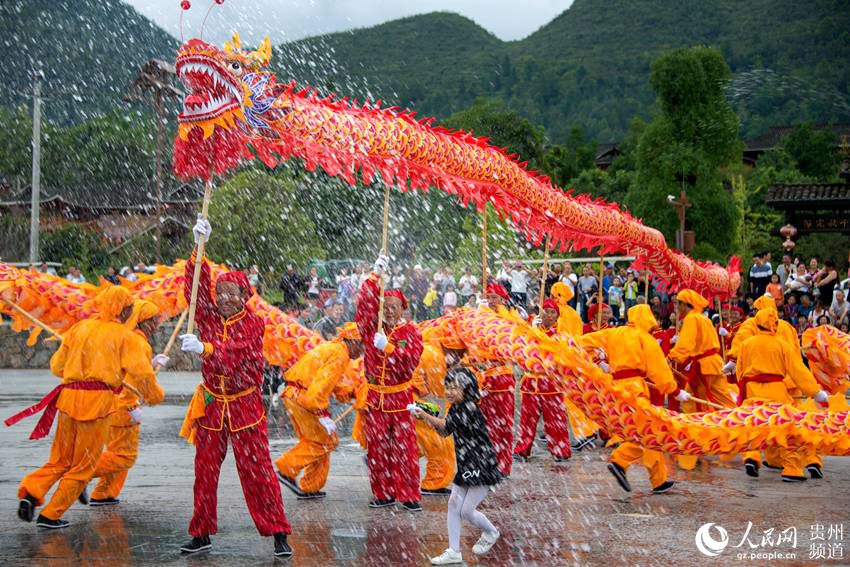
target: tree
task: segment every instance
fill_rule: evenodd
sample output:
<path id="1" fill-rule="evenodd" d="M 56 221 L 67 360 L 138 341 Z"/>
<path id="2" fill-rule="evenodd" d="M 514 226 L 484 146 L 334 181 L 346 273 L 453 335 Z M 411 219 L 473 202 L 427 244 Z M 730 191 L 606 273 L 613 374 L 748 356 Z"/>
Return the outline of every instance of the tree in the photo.
<path id="1" fill-rule="evenodd" d="M 829 129 L 815 130 L 811 124 L 807 123 L 798 126 L 782 140 L 781 147 L 791 156 L 797 169 L 803 174 L 821 181 L 827 180 L 836 176 L 842 159 L 841 153 L 838 149 L 836 135 Z"/>
<path id="2" fill-rule="evenodd" d="M 210 257 L 218 261 L 224 261 L 242 269 L 257 263 L 262 270 L 283 272 L 287 263 L 293 262 L 303 266 L 310 258 L 324 258 L 326 253 L 316 232 L 316 227 L 297 202 L 293 181 L 278 173 L 273 174 L 260 170 L 248 170 L 235 175 L 216 191 L 210 206 L 210 219 L 215 231 L 209 246 Z"/>
<path id="3" fill-rule="evenodd" d="M 565 189 L 569 188 L 569 184 L 584 170 L 595 169 L 595 159 L 597 144 L 593 141 L 586 141 L 584 131 L 580 126 L 574 126 L 564 144 L 556 145 L 547 149 L 543 157 L 543 171 L 551 178 L 553 183 Z"/>
<path id="4" fill-rule="evenodd" d="M 735 246 L 734 234 L 738 212 L 731 197 L 723 184 L 722 167 L 739 163 L 742 146 L 737 137 L 739 123 L 724 96 L 724 87 L 729 77 L 729 70 L 719 52 L 709 47 L 673 50 L 653 62 L 650 81 L 657 94 L 658 113 L 640 136 L 637 149 L 637 183 L 626 199 L 632 211 L 651 225 L 663 231 L 668 240 L 672 240 L 679 223 L 676 210 L 665 203 L 667 195 L 677 195 L 684 189 L 693 205 L 688 211 L 689 224 L 696 233 L 697 242 L 709 244 L 719 254 L 730 254 Z"/>

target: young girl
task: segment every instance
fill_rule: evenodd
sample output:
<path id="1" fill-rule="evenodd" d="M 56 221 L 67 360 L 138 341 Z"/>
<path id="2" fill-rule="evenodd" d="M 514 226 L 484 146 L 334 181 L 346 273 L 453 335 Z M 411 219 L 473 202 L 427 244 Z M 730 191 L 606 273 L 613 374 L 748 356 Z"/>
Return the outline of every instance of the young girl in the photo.
<path id="1" fill-rule="evenodd" d="M 619 277 L 615 277 L 608 291 L 608 303 L 612 311 L 613 316 L 618 325 L 621 318 L 621 307 L 623 303 L 623 293 L 622 282 Z M 623 319 L 625 319 L 625 312 L 623 309 Z"/>
<path id="2" fill-rule="evenodd" d="M 445 380 L 445 399 L 452 404 L 445 419 L 433 416 L 412 405 L 408 408 L 417 419 L 423 420 L 444 436 L 452 435 L 454 439 L 456 462 L 456 472 L 448 505 L 447 523 L 449 535 L 449 547 L 441 555 L 431 559 L 432 565 L 449 565 L 463 562 L 460 550 L 461 518 L 482 530 L 482 535 L 472 549 L 477 556 L 489 551 L 501 534 L 477 507 L 498 482 L 502 481 L 502 475 L 498 468 L 496 457 L 483 415 L 478 406 L 480 394 L 476 377 L 467 368 L 452 368 Z"/>
<path id="3" fill-rule="evenodd" d="M 784 299 L 783 291 L 783 287 L 780 283 L 780 278 L 778 274 L 773 274 L 770 279 L 770 282 L 767 286 L 766 290 L 773 298 L 777 305 L 781 305 Z"/>

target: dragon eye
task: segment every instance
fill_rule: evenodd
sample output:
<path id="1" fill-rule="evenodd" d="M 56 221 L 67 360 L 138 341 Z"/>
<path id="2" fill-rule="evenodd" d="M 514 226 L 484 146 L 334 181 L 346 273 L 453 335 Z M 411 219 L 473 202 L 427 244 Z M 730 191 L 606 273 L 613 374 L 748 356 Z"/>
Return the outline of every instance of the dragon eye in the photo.
<path id="1" fill-rule="evenodd" d="M 231 69 L 235 70 L 239 70 L 241 67 L 240 63 L 233 61 L 230 65 Z"/>

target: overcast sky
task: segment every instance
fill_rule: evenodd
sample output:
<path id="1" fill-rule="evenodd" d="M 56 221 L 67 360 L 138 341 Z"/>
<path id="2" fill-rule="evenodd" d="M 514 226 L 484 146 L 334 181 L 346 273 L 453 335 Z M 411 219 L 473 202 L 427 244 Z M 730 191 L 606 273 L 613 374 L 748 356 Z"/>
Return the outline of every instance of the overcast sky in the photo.
<path id="1" fill-rule="evenodd" d="M 255 44 L 268 34 L 274 44 L 320 34 L 370 26 L 407 16 L 435 11 L 452 11 L 467 16 L 503 40 L 516 40 L 527 36 L 568 8 L 574 0 L 297 0 L 227 0 L 222 4 L 214 7 L 207 23 L 204 37 L 220 44 L 236 30 L 246 42 Z M 125 0 L 139 11 L 179 39 L 179 0 Z M 184 34 L 187 38 L 196 36 L 212 0 L 191 0 L 192 8 L 184 14 Z"/>

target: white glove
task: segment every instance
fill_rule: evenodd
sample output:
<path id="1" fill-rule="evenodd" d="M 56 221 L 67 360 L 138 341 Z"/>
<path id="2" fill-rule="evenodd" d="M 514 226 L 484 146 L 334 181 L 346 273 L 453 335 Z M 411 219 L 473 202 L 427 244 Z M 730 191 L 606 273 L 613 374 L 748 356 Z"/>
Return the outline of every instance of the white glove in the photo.
<path id="1" fill-rule="evenodd" d="M 136 407 L 128 411 L 134 423 L 139 424 L 142 422 L 142 411 L 140 407 Z"/>
<path id="2" fill-rule="evenodd" d="M 388 267 L 389 261 L 389 257 L 383 254 L 379 254 L 379 255 L 375 262 L 373 266 L 373 272 L 380 274 L 384 272 Z"/>
<path id="3" fill-rule="evenodd" d="M 605 351 L 601 349 L 596 349 L 596 352 L 598 360 L 603 361 L 607 360 L 607 356 Z"/>
<path id="4" fill-rule="evenodd" d="M 533 326 L 538 327 L 542 325 L 542 318 L 538 316 L 537 316 L 533 319 L 532 324 Z"/>
<path id="5" fill-rule="evenodd" d="M 671 344 L 676 344 L 678 340 L 678 333 L 671 338 Z"/>
<path id="6" fill-rule="evenodd" d="M 726 327 L 720 327 L 720 329 L 716 333 L 722 337 L 730 336 L 729 335 L 729 331 L 726 330 Z"/>
<path id="7" fill-rule="evenodd" d="M 721 370 L 723 374 L 730 375 L 734 374 L 736 371 L 736 363 L 734 360 L 730 360 L 723 366 Z"/>
<path id="8" fill-rule="evenodd" d="M 657 339 L 657 343 L 660 345 L 662 345 L 663 341 L 662 339 Z"/>
<path id="9" fill-rule="evenodd" d="M 167 355 L 163 354 L 156 354 L 151 361 L 151 365 L 156 369 L 164 367 L 167 365 L 170 359 Z"/>
<path id="10" fill-rule="evenodd" d="M 822 409 L 828 409 L 829 405 L 829 397 L 826 391 L 821 390 L 814 396 L 814 400 Z"/>
<path id="11" fill-rule="evenodd" d="M 674 398 L 680 402 L 686 402 L 691 399 L 691 395 L 686 391 L 682 389 L 681 388 Z"/>
<path id="12" fill-rule="evenodd" d="M 388 340 L 387 336 L 383 333 L 378 332 L 374 336 L 373 341 L 373 345 L 380 350 L 385 351 L 388 345 Z"/>
<path id="13" fill-rule="evenodd" d="M 204 352 L 204 346 L 202 342 L 193 334 L 184 334 L 179 337 L 182 341 L 181 350 L 185 352 L 191 352 L 201 354 Z"/>
<path id="14" fill-rule="evenodd" d="M 691 370 L 692 364 L 693 363 L 689 363 L 684 367 L 684 371 L 688 372 L 689 371 Z"/>
<path id="15" fill-rule="evenodd" d="M 610 367 L 606 362 L 602 361 L 598 365 L 599 368 L 604 372 L 608 374 L 610 374 Z"/>
<path id="16" fill-rule="evenodd" d="M 199 243 L 201 235 L 203 235 L 205 241 L 208 241 L 211 234 L 212 230 L 211 226 L 208 220 L 204 219 L 199 215 L 198 219 L 193 228 L 193 235 L 195 244 Z"/>
<path id="17" fill-rule="evenodd" d="M 423 410 L 418 406 L 414 403 L 413 403 L 406 405 L 406 409 L 415 417 L 419 417 L 418 416 L 423 413 Z"/>
<path id="18" fill-rule="evenodd" d="M 281 395 L 276 392 L 272 395 L 272 399 L 271 403 L 272 405 L 272 409 L 277 409 L 280 404 L 280 396 Z"/>
<path id="19" fill-rule="evenodd" d="M 324 427 L 328 435 L 332 435 L 336 430 L 336 425 L 334 421 L 330 417 L 324 416 L 319 419 L 319 423 Z"/>
<path id="20" fill-rule="evenodd" d="M 487 299 L 478 299 L 475 305 L 479 308 L 485 308 L 489 307 L 489 303 Z"/>

